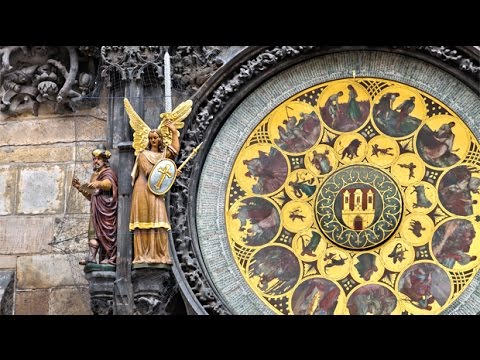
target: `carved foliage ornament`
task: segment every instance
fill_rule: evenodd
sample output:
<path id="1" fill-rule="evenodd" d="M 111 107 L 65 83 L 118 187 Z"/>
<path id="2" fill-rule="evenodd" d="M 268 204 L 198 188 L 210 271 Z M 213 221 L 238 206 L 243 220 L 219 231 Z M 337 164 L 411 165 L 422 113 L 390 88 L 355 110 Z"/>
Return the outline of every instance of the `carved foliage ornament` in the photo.
<path id="1" fill-rule="evenodd" d="M 146 81 L 146 68 L 150 66 L 155 69 L 158 85 L 163 85 L 164 74 L 163 71 L 163 62 L 165 51 L 165 47 L 159 46 L 103 46 L 101 50 L 102 59 L 104 63 L 102 73 L 102 77 L 106 77 L 107 87 L 111 87 L 115 83 L 114 78 L 115 71 L 119 73 L 121 81 L 132 80 L 142 80 Z M 224 62 L 217 56 L 222 52 L 222 47 L 206 46 L 174 46 L 169 49 L 171 56 L 172 85 L 174 89 L 181 91 L 190 90 L 196 91 Z"/>
<path id="2" fill-rule="evenodd" d="M 112 76 L 115 72 L 119 73 L 122 81 L 131 80 L 140 80 L 147 66 L 153 66 L 159 79 L 163 80 L 163 71 L 162 60 L 164 52 L 161 46 L 102 46 L 101 51 L 101 56 L 103 63 L 101 76 L 105 78 L 107 87 L 111 87 L 114 82 Z"/>
<path id="3" fill-rule="evenodd" d="M 468 73 L 476 74 L 480 71 L 480 67 L 478 61 L 475 62 L 471 59 L 459 53 L 458 50 L 453 49 L 442 46 L 418 46 L 416 47 L 406 46 L 405 49 L 416 49 L 422 52 L 424 52 L 441 59 L 442 61 L 446 61 L 451 63 L 456 64 L 459 69 Z"/>
<path id="4" fill-rule="evenodd" d="M 178 46 L 173 49 L 172 53 L 173 55 L 171 59 L 173 67 L 172 70 L 172 82 L 175 89 L 182 90 L 189 88 L 196 91 L 219 67 L 223 65 L 223 61 L 218 56 L 225 47 L 207 46 Z"/>
<path id="5" fill-rule="evenodd" d="M 0 66 L 0 112 L 15 116 L 24 113 L 30 113 L 37 116 L 41 104 L 51 104 L 55 113 L 62 113 L 66 111 L 76 111 L 80 105 L 85 105 L 89 102 L 83 100 L 89 98 L 95 87 L 95 78 L 98 55 L 96 49 L 91 47 L 76 47 L 72 46 L 62 47 L 36 46 L 5 46 L 0 48 L 1 61 Z"/>

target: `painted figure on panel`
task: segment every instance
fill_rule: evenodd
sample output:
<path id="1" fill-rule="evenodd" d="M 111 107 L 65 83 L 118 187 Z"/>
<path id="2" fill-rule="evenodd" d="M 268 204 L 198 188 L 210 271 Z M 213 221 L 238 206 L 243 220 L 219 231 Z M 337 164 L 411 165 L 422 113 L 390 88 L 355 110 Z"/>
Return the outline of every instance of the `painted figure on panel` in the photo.
<path id="1" fill-rule="evenodd" d="M 286 107 L 287 113 L 287 119 L 283 121 L 282 125 L 278 126 L 279 135 L 279 139 L 274 139 L 277 146 L 286 151 L 295 153 L 302 152 L 313 146 L 317 140 L 320 134 L 320 121 L 314 111 L 308 114 L 301 112 L 299 121 L 295 116 L 288 116 L 288 112 L 289 106 Z"/>
<path id="2" fill-rule="evenodd" d="M 344 84 L 344 86 L 336 89 L 327 90 L 325 97 L 328 96 L 324 104 L 319 106 L 319 108 L 322 118 L 326 125 L 335 130 L 345 132 L 356 130 L 364 123 L 370 111 L 370 103 L 368 100 L 368 95 L 358 84 Z"/>
<path id="3" fill-rule="evenodd" d="M 266 153 L 260 150 L 258 152 L 258 157 L 244 160 L 244 164 L 247 166 L 248 170 L 245 174 L 246 177 L 254 178 L 257 182 L 252 188 L 252 191 L 256 194 L 264 194 L 273 192 L 280 188 L 285 182 L 288 172 L 287 162 L 284 156 L 275 148 L 271 146 L 269 153 Z"/>
<path id="4" fill-rule="evenodd" d="M 88 234 L 89 254 L 85 259 L 80 261 L 81 266 L 89 263 L 97 263 L 97 251 L 99 254 L 99 263 L 115 265 L 116 261 L 117 245 L 116 241 L 117 231 L 117 210 L 118 200 L 117 175 L 111 168 L 108 160 L 112 154 L 102 144 L 98 148 L 92 151 L 93 173 L 89 183 L 81 184 L 78 178 L 74 177 L 71 184 L 90 201 L 90 216 Z"/>
<path id="5" fill-rule="evenodd" d="M 392 147 L 380 148 L 378 144 L 374 144 L 373 146 L 372 144 L 372 151 L 371 156 L 374 156 L 379 157 L 379 153 L 381 155 L 390 156 L 394 156 L 394 154 L 389 151 L 392 151 L 393 149 Z"/>
<path id="6" fill-rule="evenodd" d="M 274 238 L 277 233 L 280 226 L 280 216 L 277 209 L 268 201 L 261 198 L 254 197 L 242 200 L 237 212 L 232 214 L 232 218 L 240 221 L 240 230 L 245 234 L 242 239 L 246 245 L 255 246 L 264 245 Z"/>
<path id="7" fill-rule="evenodd" d="M 378 103 L 374 105 L 373 110 L 373 117 L 376 118 L 380 118 L 378 117 L 385 119 L 390 117 L 393 112 L 393 104 L 396 98 L 400 96 L 401 95 L 397 92 L 391 93 L 393 92 L 388 92 L 381 97 Z"/>
<path id="8" fill-rule="evenodd" d="M 371 276 L 374 272 L 378 271 L 378 268 L 375 263 L 376 261 L 376 256 L 372 254 L 368 253 L 365 253 L 358 256 L 358 262 L 354 265 L 358 272 L 360 277 L 364 279 L 365 281 L 369 281 Z"/>
<path id="9" fill-rule="evenodd" d="M 413 208 L 419 208 L 417 207 L 425 208 L 429 208 L 432 204 L 432 203 L 428 198 L 425 191 L 425 186 L 423 185 L 417 185 L 419 186 L 414 186 L 414 188 L 411 194 L 415 193 L 416 195 L 416 200 L 413 204 Z"/>
<path id="10" fill-rule="evenodd" d="M 315 252 L 321 240 L 321 238 L 319 234 L 315 231 L 311 231 L 311 236 L 307 235 L 300 236 L 302 248 L 301 255 L 308 255 L 314 257 L 316 257 Z"/>
<path id="11" fill-rule="evenodd" d="M 405 260 L 405 254 L 408 250 L 407 249 L 403 247 L 401 243 L 397 243 L 394 247 L 392 251 L 388 254 L 388 257 L 392 258 L 393 264 L 395 264 L 398 262 L 403 262 L 401 261 Z"/>
<path id="12" fill-rule="evenodd" d="M 315 182 L 315 178 L 311 175 L 307 173 L 303 173 L 295 172 L 296 179 L 288 182 L 288 185 L 291 189 L 295 197 L 299 199 L 312 196 L 315 192 L 316 188 Z"/>
<path id="13" fill-rule="evenodd" d="M 447 123 L 442 124 L 438 130 L 433 130 L 427 125 L 425 125 L 420 129 L 417 140 L 417 145 L 419 154 L 428 164 L 439 167 L 447 167 L 456 163 L 460 160 L 459 156 L 454 153 L 460 149 L 455 149 L 453 148 L 455 137 L 453 130 L 456 122 L 452 121 Z"/>
<path id="14" fill-rule="evenodd" d="M 332 169 L 332 166 L 328 157 L 328 156 L 330 152 L 328 149 L 323 152 L 317 152 L 315 149 L 313 152 L 313 157 L 311 158 L 311 162 L 319 172 L 321 175 L 329 173 Z"/>
<path id="15" fill-rule="evenodd" d="M 300 274 L 300 267 L 299 262 L 295 255 L 289 250 L 283 247 L 277 246 L 271 246 L 260 250 L 254 255 L 248 269 L 250 278 L 258 277 L 257 288 L 267 295 L 279 295 L 284 293 L 291 289 L 297 281 Z"/>
<path id="16" fill-rule="evenodd" d="M 160 160 L 168 158 L 173 160 L 177 156 L 180 147 L 178 130 L 184 127 L 183 121 L 191 111 L 192 102 L 189 100 L 181 104 L 171 112 L 161 114 L 162 121 L 157 129 L 151 129 L 139 116 L 132 107 L 128 100 L 124 99 L 125 109 L 130 119 L 130 124 L 134 131 L 133 146 L 135 150 L 136 160 L 131 174 L 133 189 L 129 228 L 134 234 L 134 255 L 133 264 L 143 263 L 152 264 L 173 264 L 168 249 L 168 233 L 171 229 L 166 207 L 164 195 L 158 195 L 151 191 L 148 185 L 148 178 L 153 168 Z"/>
<path id="17" fill-rule="evenodd" d="M 421 123 L 421 119 L 419 119 L 412 114 L 416 105 L 416 100 L 415 96 L 406 96 L 396 92 L 386 92 L 373 107 L 372 113 L 376 124 L 382 132 L 388 135 L 396 137 L 400 137 L 408 135 L 415 131 Z M 395 102 L 399 105 L 394 106 Z"/>
<path id="18" fill-rule="evenodd" d="M 354 122 L 361 122 L 362 114 L 359 104 L 357 100 L 358 96 L 358 94 L 354 87 L 350 84 L 347 86 L 348 90 L 348 109 L 347 113 L 349 118 Z"/>
<path id="19" fill-rule="evenodd" d="M 338 303 L 338 299 L 340 294 L 340 290 L 335 283 L 329 280 L 321 278 L 314 278 L 306 281 L 297 287 L 292 297 L 292 310 L 295 315 L 333 315 Z"/>
<path id="20" fill-rule="evenodd" d="M 425 231 L 426 229 L 419 220 L 411 220 L 410 225 L 411 226 L 407 229 L 409 230 L 417 237 L 419 238 L 422 237 L 422 231 Z"/>
<path id="21" fill-rule="evenodd" d="M 351 315 L 390 315 L 397 305 L 397 300 L 394 294 L 388 289 L 380 285 L 374 284 L 368 284 L 357 289 L 353 292 L 347 303 L 348 309 Z"/>
<path id="22" fill-rule="evenodd" d="M 338 119 L 341 113 L 340 107 L 339 104 L 339 97 L 343 96 L 343 91 L 338 91 L 338 92 L 331 95 L 328 99 L 325 105 L 325 107 L 331 119 L 331 123 L 332 127 L 334 126 Z"/>
<path id="23" fill-rule="evenodd" d="M 442 204 L 447 210 L 457 215 L 466 216 L 474 214 L 473 206 L 478 202 L 472 198 L 472 194 L 478 194 L 480 190 L 480 178 L 472 176 L 474 170 L 462 165 L 449 170 L 441 180 L 439 186 L 439 197 Z"/>
<path id="24" fill-rule="evenodd" d="M 399 282 L 399 291 L 407 296 L 412 305 L 420 309 L 427 310 L 432 310 L 434 302 L 443 307 L 449 296 L 451 291 L 450 282 L 446 273 L 437 265 L 429 263 L 417 263 L 408 268 L 402 276 Z"/>
<path id="25" fill-rule="evenodd" d="M 454 219 L 442 224 L 434 233 L 432 241 L 432 248 L 435 256 L 441 264 L 450 269 L 457 263 L 461 265 L 466 265 L 471 262 L 476 260 L 478 256 L 468 254 L 476 234 L 475 230 L 470 221 L 463 219 Z"/>

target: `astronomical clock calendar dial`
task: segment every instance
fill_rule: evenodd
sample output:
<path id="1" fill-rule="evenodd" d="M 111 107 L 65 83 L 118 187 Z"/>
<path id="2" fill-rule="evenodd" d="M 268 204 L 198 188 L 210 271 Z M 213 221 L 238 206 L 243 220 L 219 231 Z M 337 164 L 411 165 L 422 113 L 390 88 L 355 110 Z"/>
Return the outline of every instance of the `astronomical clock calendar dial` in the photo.
<path id="1" fill-rule="evenodd" d="M 253 292 L 275 313 L 305 315 L 336 314 L 438 314 L 448 307 L 462 293 L 480 268 L 480 153 L 478 141 L 464 121 L 443 103 L 425 92 L 398 82 L 376 78 L 355 78 L 331 81 L 316 85 L 292 96 L 267 114 L 250 134 L 237 156 L 227 185 L 225 215 L 229 246 L 239 270 Z"/>

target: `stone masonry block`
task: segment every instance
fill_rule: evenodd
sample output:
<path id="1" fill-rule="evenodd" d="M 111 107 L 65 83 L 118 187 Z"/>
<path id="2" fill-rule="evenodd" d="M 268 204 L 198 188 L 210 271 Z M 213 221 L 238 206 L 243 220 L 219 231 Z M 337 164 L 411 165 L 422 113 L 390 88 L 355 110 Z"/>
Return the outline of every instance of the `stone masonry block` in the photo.
<path id="1" fill-rule="evenodd" d="M 82 252 L 86 255 L 88 251 L 88 234 L 89 214 L 83 215 L 69 215 L 57 218 L 55 221 L 54 237 L 51 243 L 51 248 L 53 253 L 61 253 L 65 254 L 70 253 L 78 253 Z"/>
<path id="2" fill-rule="evenodd" d="M 49 315 L 92 315 L 92 311 L 90 309 L 90 299 L 88 287 L 67 287 L 65 288 L 60 288 L 52 289 L 49 300 Z"/>
<path id="3" fill-rule="evenodd" d="M 15 269 L 16 267 L 16 261 L 17 257 L 12 255 L 0 255 L 0 269 Z"/>
<path id="4" fill-rule="evenodd" d="M 17 291 L 15 298 L 15 315 L 48 315 L 49 301 L 49 290 L 34 290 L 32 291 Z"/>
<path id="5" fill-rule="evenodd" d="M 0 164 L 5 163 L 40 163 L 65 162 L 73 161 L 74 149 L 71 144 L 63 144 L 65 145 L 52 146 L 48 145 L 32 146 L 15 146 L 5 147 L 0 153 Z"/>
<path id="6" fill-rule="evenodd" d="M 106 119 L 101 119 L 90 117 L 86 117 L 84 118 L 78 118 L 76 121 L 76 132 L 75 137 L 76 141 L 104 141 L 106 137 Z"/>
<path id="7" fill-rule="evenodd" d="M 50 255 L 45 255 L 23 256 L 19 257 L 17 261 L 17 289 L 42 289 L 63 286 L 78 286 L 87 285 L 82 266 L 78 264 L 79 260 L 83 258 L 84 254 L 54 254 Z"/>
<path id="8" fill-rule="evenodd" d="M 20 170 L 18 187 L 17 191 L 18 197 L 18 201 L 17 214 L 50 214 L 63 213 L 64 203 L 64 176 L 65 178 L 64 168 L 56 165 L 52 166 L 36 167 L 26 167 Z"/>
<path id="9" fill-rule="evenodd" d="M 4 124 L 0 124 L 0 132 L 2 135 L 0 138 L 0 146 L 7 145 L 24 145 L 28 146 L 40 144 L 52 144 L 59 141 L 71 143 L 71 142 L 75 141 L 75 130 L 74 121 L 70 118 L 67 119 L 55 118 L 53 119 L 37 119 L 18 121 L 10 121 Z M 28 129 L 28 136 L 26 136 L 26 129 Z"/>
<path id="10" fill-rule="evenodd" d="M 93 172 L 91 162 L 79 162 L 72 165 L 68 165 L 66 168 L 66 178 L 65 185 L 66 183 L 67 211 L 68 214 L 89 214 L 90 208 L 90 202 L 76 189 L 71 185 L 72 180 L 74 176 L 78 178 L 81 183 L 88 183 Z"/>
<path id="11" fill-rule="evenodd" d="M 4 166 L 0 167 L 0 215 L 9 215 L 13 213 L 14 198 L 15 194 L 15 185 L 16 169 L 9 168 Z"/>
<path id="12" fill-rule="evenodd" d="M 54 218 L 51 216 L 11 216 L 7 217 L 0 217 L 0 254 L 4 255 L 46 253 L 51 252 L 51 246 L 48 244 L 52 241 L 54 232 Z"/>

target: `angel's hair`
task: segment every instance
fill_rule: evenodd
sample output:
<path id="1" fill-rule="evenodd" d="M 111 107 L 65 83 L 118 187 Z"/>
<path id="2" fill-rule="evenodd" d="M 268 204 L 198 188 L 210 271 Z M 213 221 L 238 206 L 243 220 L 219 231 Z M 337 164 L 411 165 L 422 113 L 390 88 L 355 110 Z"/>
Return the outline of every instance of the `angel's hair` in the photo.
<path id="1" fill-rule="evenodd" d="M 159 136 L 159 146 L 158 144 L 159 151 L 162 151 L 164 147 L 164 143 L 162 135 L 160 129 L 153 129 L 149 131 L 149 135 L 151 133 L 157 133 Z M 151 149 L 151 145 L 149 140 L 148 142 L 147 149 L 149 150 Z"/>

